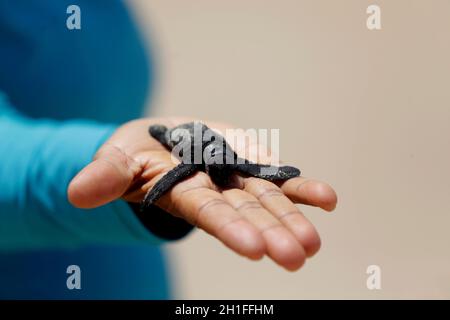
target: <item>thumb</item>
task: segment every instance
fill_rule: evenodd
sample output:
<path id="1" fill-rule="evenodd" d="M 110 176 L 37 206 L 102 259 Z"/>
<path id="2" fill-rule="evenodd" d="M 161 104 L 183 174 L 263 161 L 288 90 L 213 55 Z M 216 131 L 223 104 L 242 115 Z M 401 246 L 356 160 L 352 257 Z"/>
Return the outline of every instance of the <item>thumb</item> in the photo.
<path id="1" fill-rule="evenodd" d="M 122 196 L 130 186 L 134 179 L 141 171 L 141 166 L 118 147 L 107 143 L 98 151 L 93 161 L 78 173 L 73 179 L 69 185 L 68 190 L 68 199 L 71 204 L 79 208 L 92 208 L 100 206 L 112 201 Z"/>

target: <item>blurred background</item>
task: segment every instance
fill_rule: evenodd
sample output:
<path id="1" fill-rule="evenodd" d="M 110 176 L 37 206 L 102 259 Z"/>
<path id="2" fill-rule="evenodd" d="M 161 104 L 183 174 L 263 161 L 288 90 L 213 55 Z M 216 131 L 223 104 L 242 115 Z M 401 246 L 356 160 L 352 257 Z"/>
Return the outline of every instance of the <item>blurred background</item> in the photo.
<path id="1" fill-rule="evenodd" d="M 336 188 L 339 198 L 338 208 L 331 215 L 310 207 L 301 208 L 317 227 L 322 237 L 322 250 L 297 273 L 286 272 L 267 259 L 257 263 L 238 257 L 202 231 L 196 231 L 185 240 L 166 246 L 171 258 L 178 299 L 214 299 L 403 298 L 450 298 L 450 37 L 450 2 L 446 0 L 407 0 L 385 1 L 347 0 L 272 1 L 250 0 L 243 1 L 177 0 L 129 0 L 154 48 L 158 65 L 159 80 L 152 103 L 152 115 L 186 115 L 229 122 L 244 128 L 280 128 L 280 153 L 283 160 L 301 168 L 304 175 L 327 181 Z M 371 3 L 381 7 L 381 30 L 369 31 L 366 26 L 367 8 Z M 367 290 L 368 265 L 378 265 L 381 269 L 381 290 Z"/>

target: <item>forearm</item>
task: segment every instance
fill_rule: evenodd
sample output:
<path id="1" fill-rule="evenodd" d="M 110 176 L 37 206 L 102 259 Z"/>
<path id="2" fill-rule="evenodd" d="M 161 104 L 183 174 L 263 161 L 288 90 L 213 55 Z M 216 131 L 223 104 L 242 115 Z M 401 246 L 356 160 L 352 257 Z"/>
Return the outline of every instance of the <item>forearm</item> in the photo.
<path id="1" fill-rule="evenodd" d="M 114 130 L 114 126 L 87 121 L 75 121 L 59 122 L 47 120 L 33 120 L 16 113 L 4 100 L 0 98 L 0 183 L 1 187 L 0 200 L 0 249 L 13 249 L 35 247 L 63 247 L 87 244 L 115 243 L 119 244 L 140 243 L 158 243 L 162 240 L 149 232 L 139 220 L 126 202 L 119 200 L 95 209 L 84 210 L 73 207 L 67 200 L 67 186 L 75 174 L 91 161 L 97 149 Z"/>

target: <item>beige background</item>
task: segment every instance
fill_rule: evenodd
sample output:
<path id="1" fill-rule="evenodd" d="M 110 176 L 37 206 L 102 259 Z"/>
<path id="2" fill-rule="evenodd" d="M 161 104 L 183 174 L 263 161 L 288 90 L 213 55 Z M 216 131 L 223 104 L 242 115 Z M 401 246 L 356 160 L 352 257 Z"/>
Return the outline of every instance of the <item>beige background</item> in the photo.
<path id="1" fill-rule="evenodd" d="M 153 115 L 189 115 L 231 122 L 244 128 L 281 128 L 281 155 L 285 161 L 299 166 L 305 175 L 327 181 L 336 187 L 339 197 L 338 209 L 330 215 L 313 208 L 302 208 L 319 229 L 323 242 L 322 250 L 297 273 L 288 273 L 267 259 L 257 263 L 238 257 L 224 248 L 218 241 L 199 230 L 183 241 L 167 246 L 174 261 L 173 272 L 178 282 L 178 298 L 272 298 L 276 299 L 339 298 L 450 298 L 450 49 L 450 0 L 344 1 L 325 0 L 293 1 L 129 0 L 138 7 L 137 14 L 157 51 L 160 81 L 153 104 Z M 369 31 L 366 27 L 366 7 L 374 3 L 380 5 L 382 12 L 382 31 Z M 382 272 L 382 291 L 371 291 L 366 288 L 366 267 L 371 264 L 380 265 Z"/>

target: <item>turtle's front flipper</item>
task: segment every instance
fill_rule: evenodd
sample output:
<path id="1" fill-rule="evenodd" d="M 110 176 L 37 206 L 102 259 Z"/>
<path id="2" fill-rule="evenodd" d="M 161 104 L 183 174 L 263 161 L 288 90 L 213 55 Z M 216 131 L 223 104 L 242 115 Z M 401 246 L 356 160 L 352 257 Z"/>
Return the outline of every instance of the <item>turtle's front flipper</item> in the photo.
<path id="1" fill-rule="evenodd" d="M 177 166 L 165 174 L 147 193 L 141 205 L 141 211 L 145 210 L 157 200 L 177 183 L 183 179 L 193 174 L 197 169 L 196 164 L 184 164 L 182 163 Z"/>
<path id="2" fill-rule="evenodd" d="M 246 160 L 245 159 L 245 163 L 237 164 L 235 169 L 240 172 L 248 175 L 272 181 L 279 180 L 285 180 L 299 176 L 300 176 L 300 170 L 294 167 L 290 166 L 283 166 L 279 167 L 275 166 L 260 164 L 253 163 Z"/>

